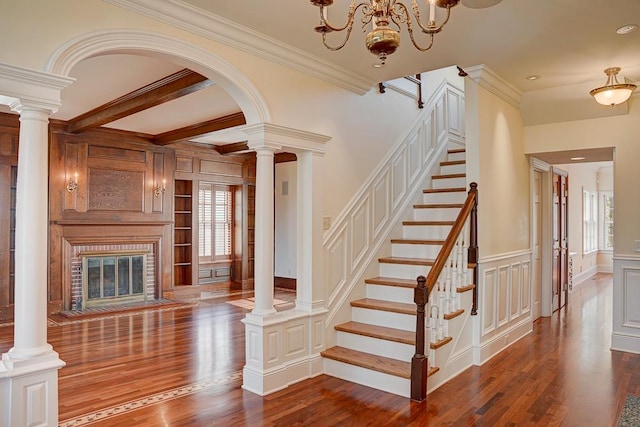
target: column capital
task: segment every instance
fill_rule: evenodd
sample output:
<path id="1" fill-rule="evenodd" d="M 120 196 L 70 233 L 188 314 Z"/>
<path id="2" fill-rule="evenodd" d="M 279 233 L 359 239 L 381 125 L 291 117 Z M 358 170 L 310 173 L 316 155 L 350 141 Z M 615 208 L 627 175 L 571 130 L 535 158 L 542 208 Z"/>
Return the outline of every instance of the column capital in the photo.
<path id="1" fill-rule="evenodd" d="M 296 152 L 310 151 L 318 153 L 325 153 L 325 145 L 332 137 L 282 126 L 269 123 L 262 123 L 243 127 L 242 132 L 246 135 L 249 147 L 253 149 L 261 145 L 265 146 L 276 147 L 276 149 L 283 149 Z"/>
<path id="2" fill-rule="evenodd" d="M 75 79 L 68 77 L 56 75 L 3 63 L 0 63 L 0 103 L 11 106 L 12 110 L 19 112 L 27 108 L 48 111 L 48 115 L 55 113 L 61 105 L 60 91 L 65 88 L 75 81 Z"/>

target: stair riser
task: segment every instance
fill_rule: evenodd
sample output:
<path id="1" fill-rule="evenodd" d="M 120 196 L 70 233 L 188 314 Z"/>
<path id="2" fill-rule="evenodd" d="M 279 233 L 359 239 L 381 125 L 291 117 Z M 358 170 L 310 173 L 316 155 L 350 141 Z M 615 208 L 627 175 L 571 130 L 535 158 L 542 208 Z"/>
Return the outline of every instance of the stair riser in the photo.
<path id="1" fill-rule="evenodd" d="M 379 275 L 382 277 L 391 277 L 395 278 L 415 280 L 418 276 L 422 275 L 426 276 L 430 270 L 430 266 L 399 264 L 395 264 L 379 263 Z"/>
<path id="2" fill-rule="evenodd" d="M 466 198 L 467 194 L 466 192 L 446 192 L 444 193 L 423 193 L 423 203 L 427 204 L 444 203 L 456 203 L 460 204 L 464 202 Z"/>
<path id="3" fill-rule="evenodd" d="M 376 355 L 406 361 L 410 361 L 415 352 L 415 347 L 411 345 L 360 335 L 341 331 L 337 331 L 337 345 L 343 347 Z"/>
<path id="4" fill-rule="evenodd" d="M 324 373 L 344 380 L 353 382 L 408 398 L 410 397 L 410 380 L 374 371 L 345 363 L 330 359 L 324 358 Z"/>
<path id="5" fill-rule="evenodd" d="M 457 178 L 450 178 L 436 179 L 432 179 L 432 188 L 436 189 L 451 188 L 462 187 L 466 187 L 466 177 L 461 177 Z"/>
<path id="6" fill-rule="evenodd" d="M 462 152 L 458 153 L 448 153 L 447 156 L 447 160 L 450 161 L 454 161 L 465 160 L 466 158 L 466 154 L 465 152 Z"/>
<path id="7" fill-rule="evenodd" d="M 403 226 L 403 238 L 408 239 L 446 239 L 447 236 L 452 226 Z"/>
<path id="8" fill-rule="evenodd" d="M 419 221 L 454 221 L 456 218 L 461 208 L 421 208 L 419 209 L 414 209 L 414 220 Z"/>
<path id="9" fill-rule="evenodd" d="M 443 245 L 408 244 L 392 243 L 392 256 L 395 257 L 423 258 L 428 259 L 435 259 Z"/>
<path id="10" fill-rule="evenodd" d="M 466 164 L 455 164 L 453 165 L 449 165 L 441 166 L 440 169 L 440 174 L 452 174 L 465 173 L 466 171 Z"/>
<path id="11" fill-rule="evenodd" d="M 369 298 L 388 301 L 406 303 L 414 303 L 414 292 L 413 288 L 405 288 L 401 287 L 372 284 L 366 284 L 366 297 Z"/>
<path id="12" fill-rule="evenodd" d="M 416 316 L 398 313 L 375 310 L 358 307 L 352 307 L 352 321 L 357 322 L 366 323 L 374 325 L 406 330 L 415 331 L 416 320 Z"/>

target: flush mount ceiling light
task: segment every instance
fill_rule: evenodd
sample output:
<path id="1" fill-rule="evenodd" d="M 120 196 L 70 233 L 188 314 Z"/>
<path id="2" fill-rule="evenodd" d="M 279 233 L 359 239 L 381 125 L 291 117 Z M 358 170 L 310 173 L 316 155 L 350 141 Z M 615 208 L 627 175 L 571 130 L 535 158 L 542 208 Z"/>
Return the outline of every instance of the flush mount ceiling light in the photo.
<path id="1" fill-rule="evenodd" d="M 614 106 L 622 103 L 628 100 L 637 86 L 629 83 L 618 83 L 617 75 L 621 69 L 620 67 L 612 67 L 604 70 L 604 71 L 607 76 L 607 81 L 604 86 L 591 90 L 590 93 L 600 105 Z"/>
<path id="2" fill-rule="evenodd" d="M 400 44 L 400 24 L 405 24 L 411 40 L 416 49 L 423 52 L 428 50 L 432 47 L 435 35 L 442 30 L 449 20 L 451 9 L 458 4 L 461 0 L 425 0 L 429 7 L 429 13 L 425 24 L 421 19 L 419 6 L 416 0 L 412 0 L 410 7 L 397 0 L 369 0 L 356 4 L 355 0 L 350 3 L 346 24 L 339 27 L 329 24 L 327 17 L 328 6 L 333 5 L 333 0 L 309 0 L 312 4 L 319 7 L 320 13 L 320 25 L 315 27 L 315 31 L 321 33 L 323 43 L 329 50 L 336 51 L 345 46 L 353 29 L 355 14 L 361 9 L 362 30 L 366 31 L 367 25 L 371 24 L 371 30 L 366 37 L 366 45 L 368 50 L 379 58 L 380 66 L 384 65 L 388 56 L 396 51 Z M 346 31 L 344 40 L 339 44 L 334 46 L 327 43 L 327 33 Z M 423 48 L 416 40 L 414 34 L 414 22 L 418 26 L 420 31 L 428 36 L 428 43 Z M 436 7 L 444 10 L 444 19 L 436 25 Z M 412 12 L 408 12 L 411 7 Z"/>

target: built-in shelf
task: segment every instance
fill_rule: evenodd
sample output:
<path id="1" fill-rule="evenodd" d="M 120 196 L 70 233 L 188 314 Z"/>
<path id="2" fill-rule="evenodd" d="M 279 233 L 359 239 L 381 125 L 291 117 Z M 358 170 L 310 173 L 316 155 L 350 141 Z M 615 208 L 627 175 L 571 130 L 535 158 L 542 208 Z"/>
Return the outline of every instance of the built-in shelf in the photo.
<path id="1" fill-rule="evenodd" d="M 174 203 L 174 272 L 174 286 L 192 285 L 192 282 L 192 181 L 188 180 L 175 180 Z"/>

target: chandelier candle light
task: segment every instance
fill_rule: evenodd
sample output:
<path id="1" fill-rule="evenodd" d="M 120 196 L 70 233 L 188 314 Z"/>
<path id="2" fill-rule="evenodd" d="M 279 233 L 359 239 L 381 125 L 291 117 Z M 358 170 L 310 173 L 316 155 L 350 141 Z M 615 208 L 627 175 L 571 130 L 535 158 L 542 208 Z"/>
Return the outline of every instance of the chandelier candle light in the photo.
<path id="1" fill-rule="evenodd" d="M 591 90 L 590 93 L 595 99 L 600 104 L 608 106 L 614 106 L 622 103 L 628 100 L 637 86 L 630 83 L 618 83 L 617 75 L 621 69 L 620 67 L 612 67 L 604 70 L 604 71 L 607 76 L 607 81 L 604 86 Z"/>
<path id="2" fill-rule="evenodd" d="M 414 36 L 413 21 L 407 5 L 398 0 L 370 0 L 356 4 L 355 0 L 350 3 L 346 24 L 340 28 L 327 23 L 327 8 L 333 4 L 333 0 L 309 0 L 312 4 L 319 7 L 320 13 L 320 25 L 315 27 L 315 31 L 321 33 L 323 43 L 329 50 L 336 51 L 345 46 L 353 28 L 356 12 L 361 9 L 362 16 L 361 20 L 363 31 L 366 31 L 366 26 L 371 22 L 372 30 L 366 35 L 366 45 L 368 50 L 379 58 L 380 62 L 378 66 L 384 65 L 388 56 L 396 51 L 400 44 L 399 30 L 401 24 L 405 24 L 411 40 L 416 49 L 423 52 L 429 50 L 433 45 L 434 35 L 442 30 L 449 20 L 451 8 L 457 5 L 460 0 L 425 0 L 429 6 L 429 15 L 425 25 L 421 20 L 419 7 L 416 0 L 411 0 L 411 6 L 413 18 L 421 31 L 429 36 L 429 42 L 425 47 L 421 47 L 417 42 Z M 327 34 L 333 32 L 341 32 L 346 31 L 345 37 L 341 44 L 333 46 L 327 43 Z M 436 7 L 446 9 L 446 16 L 442 24 L 436 25 Z M 390 28 L 391 23 L 397 28 Z"/>

